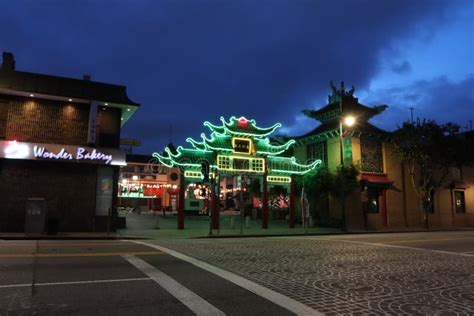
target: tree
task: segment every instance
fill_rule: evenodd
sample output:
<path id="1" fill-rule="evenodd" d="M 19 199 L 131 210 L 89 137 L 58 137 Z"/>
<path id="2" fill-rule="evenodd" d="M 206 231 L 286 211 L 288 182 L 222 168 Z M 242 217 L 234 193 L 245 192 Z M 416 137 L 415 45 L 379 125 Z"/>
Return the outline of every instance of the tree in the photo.
<path id="1" fill-rule="evenodd" d="M 354 190 L 359 187 L 358 177 L 359 173 L 358 167 L 354 165 L 349 165 L 347 166 L 339 166 L 336 170 L 332 172 L 325 168 L 318 169 L 317 171 L 313 171 L 298 179 L 297 186 L 297 192 L 301 192 L 301 188 L 304 184 L 305 191 L 311 199 L 310 203 L 315 204 L 314 202 L 319 199 L 324 195 L 329 194 L 340 200 L 344 200 L 344 203 L 341 203 L 342 211 L 341 225 L 344 230 L 345 228 L 345 210 L 344 206 L 346 197 Z"/>
<path id="2" fill-rule="evenodd" d="M 432 196 L 437 189 L 441 186 L 449 173 L 449 168 L 454 167 L 460 167 L 468 162 L 469 159 L 466 154 L 465 141 L 461 138 L 456 136 L 459 130 L 459 126 L 453 123 L 439 124 L 431 120 L 418 120 L 415 122 L 406 122 L 396 130 L 393 137 L 393 142 L 395 147 L 394 153 L 408 169 L 414 191 L 419 198 L 421 202 L 424 218 L 424 223 L 427 229 L 429 229 L 429 212 L 433 205 Z"/>
<path id="3" fill-rule="evenodd" d="M 347 196 L 360 186 L 358 179 L 359 172 L 359 168 L 353 164 L 345 166 L 338 166 L 335 172 L 331 174 L 332 179 L 330 181 L 330 189 L 329 193 L 333 196 L 337 198 L 341 201 L 341 228 L 346 231 L 346 215 L 345 204 Z"/>

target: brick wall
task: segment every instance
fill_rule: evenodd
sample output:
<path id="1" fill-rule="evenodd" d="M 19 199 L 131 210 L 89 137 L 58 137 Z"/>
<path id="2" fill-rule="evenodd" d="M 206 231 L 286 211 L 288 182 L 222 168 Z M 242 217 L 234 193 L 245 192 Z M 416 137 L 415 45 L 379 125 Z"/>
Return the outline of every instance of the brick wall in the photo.
<path id="1" fill-rule="evenodd" d="M 20 232 L 24 230 L 26 202 L 29 197 L 45 197 L 48 217 L 60 219 L 60 231 L 93 231 L 94 225 L 97 166 L 86 164 L 29 161 L 0 159 L 0 231 Z"/>
<path id="2" fill-rule="evenodd" d="M 50 143 L 73 145 L 86 145 L 87 140 L 89 109 L 91 107 L 87 104 L 76 104 L 62 101 L 48 100 L 33 98 L 9 97 L 10 101 L 8 104 L 8 115 L 5 135 L 7 140 L 14 140 L 27 142 Z"/>

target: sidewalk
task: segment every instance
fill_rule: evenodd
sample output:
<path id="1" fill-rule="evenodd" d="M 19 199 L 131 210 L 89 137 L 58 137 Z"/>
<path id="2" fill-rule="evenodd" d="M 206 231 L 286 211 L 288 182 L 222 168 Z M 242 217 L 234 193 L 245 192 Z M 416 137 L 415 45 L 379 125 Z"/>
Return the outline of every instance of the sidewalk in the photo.
<path id="1" fill-rule="evenodd" d="M 299 225 L 292 229 L 288 228 L 288 224 L 286 220 L 270 220 L 268 229 L 261 229 L 261 219 L 251 220 L 247 224 L 245 218 L 242 219 L 238 216 L 224 215 L 223 213 L 220 218 L 220 230 L 212 230 L 212 236 L 209 235 L 209 216 L 186 216 L 184 224 L 185 229 L 181 230 L 177 230 L 177 220 L 176 216 L 170 216 L 162 217 L 161 215 L 150 213 L 144 213 L 138 214 L 132 213 L 130 214 L 120 214 L 127 217 L 127 228 L 117 232 L 120 236 L 125 237 L 158 239 L 163 238 L 193 238 L 216 237 L 241 237 L 266 236 L 305 235 L 305 230 Z M 341 233 L 341 230 L 337 229 L 321 227 L 312 227 L 307 229 L 306 234 L 310 235 L 321 234 L 328 234 Z"/>
<path id="2" fill-rule="evenodd" d="M 0 232 L 0 240 L 101 240 L 118 239 L 123 237 L 116 233 L 109 233 L 81 232 L 77 232 L 59 233 L 54 235 L 40 234 L 13 233 L 8 233 Z"/>
<path id="3" fill-rule="evenodd" d="M 251 220 L 247 224 L 245 218 L 241 220 L 240 216 L 231 216 L 223 213 L 220 218 L 220 231 L 214 230 L 209 235 L 209 216 L 186 216 L 183 230 L 177 230 L 177 216 L 168 214 L 165 218 L 160 214 L 144 212 L 140 214 L 132 213 L 121 213 L 120 216 L 127 216 L 127 228 L 113 233 L 78 232 L 60 233 L 56 235 L 13 233 L 0 233 L 0 240 L 102 240 L 125 239 L 167 239 L 208 238 L 242 237 L 287 236 L 322 235 L 349 234 L 407 233 L 414 232 L 457 231 L 472 231 L 474 228 L 440 229 L 435 228 L 430 230 L 420 227 L 401 227 L 378 230 L 351 230 L 344 232 L 339 229 L 323 227 L 312 227 L 305 230 L 299 225 L 292 229 L 288 227 L 288 222 L 284 220 L 270 220 L 268 229 L 261 229 L 261 219 Z"/>

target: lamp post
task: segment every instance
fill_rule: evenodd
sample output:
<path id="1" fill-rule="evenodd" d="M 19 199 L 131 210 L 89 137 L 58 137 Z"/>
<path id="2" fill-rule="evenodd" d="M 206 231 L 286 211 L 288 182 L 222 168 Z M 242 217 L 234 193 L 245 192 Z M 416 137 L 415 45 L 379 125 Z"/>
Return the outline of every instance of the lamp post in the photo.
<path id="1" fill-rule="evenodd" d="M 351 115 L 342 118 L 342 101 L 340 101 L 340 109 L 341 117 L 339 123 L 339 127 L 340 149 L 340 154 L 341 168 L 344 167 L 344 163 L 343 142 L 343 123 L 349 127 L 355 124 L 355 118 Z M 341 218 L 342 224 L 342 230 L 346 231 L 346 221 L 345 206 L 344 185 L 344 181 L 345 181 L 343 172 L 339 175 L 341 180 L 340 187 Z"/>

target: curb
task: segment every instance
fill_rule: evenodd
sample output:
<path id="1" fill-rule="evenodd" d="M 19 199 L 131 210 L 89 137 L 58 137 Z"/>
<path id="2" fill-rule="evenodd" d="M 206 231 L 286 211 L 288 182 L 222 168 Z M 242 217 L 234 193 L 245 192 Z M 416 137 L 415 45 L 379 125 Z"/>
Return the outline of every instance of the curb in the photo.
<path id="1" fill-rule="evenodd" d="M 27 236 L 4 236 L 0 235 L 0 240 L 148 240 L 171 239 L 212 239 L 249 238 L 281 237 L 294 237 L 317 236 L 331 236 L 373 234 L 417 233 L 423 232 L 427 233 L 436 232 L 465 232 L 474 231 L 473 227 L 464 229 L 432 229 L 430 230 L 418 229 L 399 231 L 395 230 L 385 231 L 359 231 L 337 232 L 296 233 L 280 233 L 258 234 L 253 234 L 241 235 L 237 234 L 229 235 L 219 235 L 219 234 L 195 236 L 191 237 L 178 237 L 180 236 L 164 237 L 136 236 L 117 235 L 109 236 L 86 236 L 49 235 Z"/>
<path id="2" fill-rule="evenodd" d="M 138 240 L 151 239 L 144 237 L 137 237 L 115 236 L 49 236 L 0 236 L 0 240 Z"/>
<path id="3" fill-rule="evenodd" d="M 340 232 L 312 233 L 278 234 L 268 234 L 260 235 L 256 234 L 248 235 L 213 235 L 193 237 L 188 239 L 202 239 L 225 238 L 246 238 L 269 237 L 293 237 L 316 236 L 347 235 L 377 234 L 384 234 L 407 233 L 416 233 L 423 232 L 427 233 L 436 232 L 465 232 L 474 231 L 474 229 L 469 228 L 467 229 L 444 229 L 422 230 L 417 230 L 395 231 L 397 230 L 389 231 L 356 231 Z"/>

